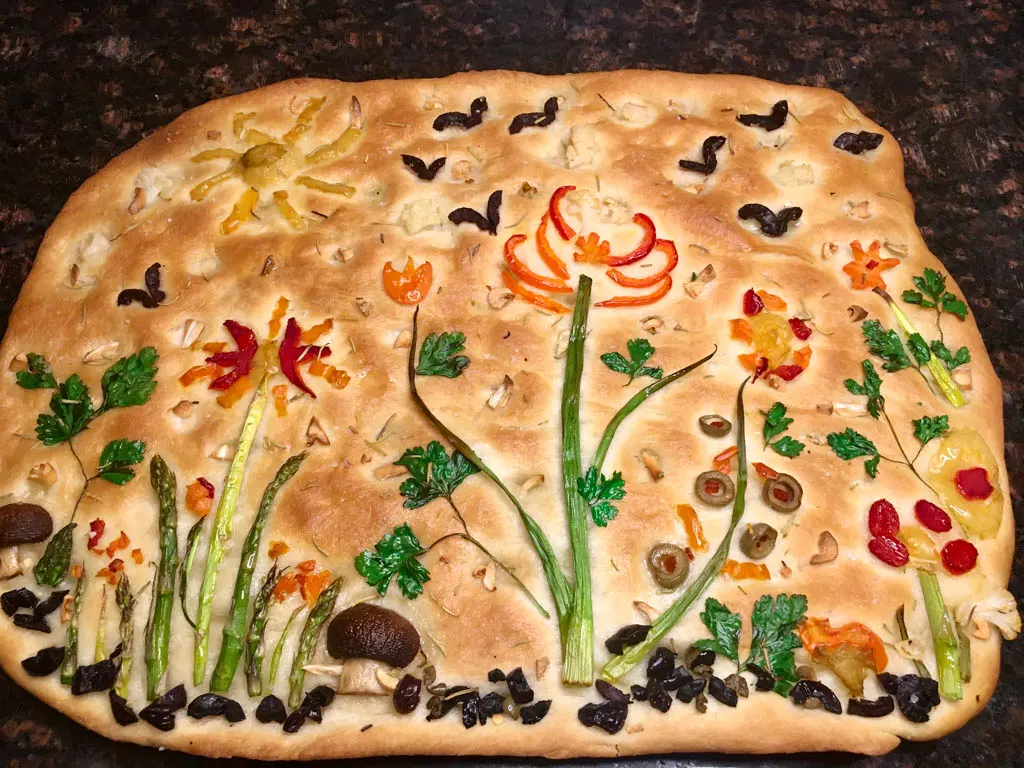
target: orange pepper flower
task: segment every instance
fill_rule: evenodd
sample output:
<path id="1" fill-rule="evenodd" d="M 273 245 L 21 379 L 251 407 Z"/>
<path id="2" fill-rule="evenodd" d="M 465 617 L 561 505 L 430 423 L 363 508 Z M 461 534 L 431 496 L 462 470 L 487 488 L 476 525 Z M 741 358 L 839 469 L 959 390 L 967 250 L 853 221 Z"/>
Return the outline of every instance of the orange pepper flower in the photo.
<path id="1" fill-rule="evenodd" d="M 286 542 L 282 541 L 271 541 L 268 551 L 268 557 L 272 559 L 276 559 L 286 554 L 290 549 Z"/>
<path id="2" fill-rule="evenodd" d="M 427 295 L 432 283 L 432 266 L 430 262 L 426 261 L 418 267 L 414 263 L 413 259 L 409 257 L 404 268 L 401 272 L 393 268 L 391 262 L 386 263 L 383 269 L 382 276 L 386 293 L 392 300 L 405 305 L 414 305 L 420 303 Z"/>
<path id="3" fill-rule="evenodd" d="M 615 296 L 610 299 L 604 300 L 595 304 L 596 307 L 607 307 L 640 306 L 651 304 L 661 299 L 668 293 L 672 286 L 672 280 L 670 276 L 666 275 L 664 281 L 660 287 L 651 293 L 639 296 Z"/>
<path id="4" fill-rule="evenodd" d="M 800 366 L 802 368 L 807 369 L 812 355 L 812 350 L 808 345 L 797 350 L 793 354 L 793 364 Z"/>
<path id="5" fill-rule="evenodd" d="M 542 260 L 552 273 L 563 280 L 567 280 L 570 276 L 565 264 L 555 253 L 547 237 L 547 226 L 549 218 L 546 212 L 542 217 L 541 222 L 537 228 L 535 236 L 538 252 Z"/>
<path id="6" fill-rule="evenodd" d="M 141 548 L 136 548 L 131 551 L 131 556 L 133 560 L 136 564 L 143 564 L 144 558 Z"/>
<path id="7" fill-rule="evenodd" d="M 695 552 L 703 552 L 707 551 L 708 543 L 698 516 L 696 512 L 692 506 L 688 504 L 681 504 L 677 506 L 677 514 L 683 522 L 687 535 L 690 548 Z"/>
<path id="8" fill-rule="evenodd" d="M 219 367 L 212 364 L 192 366 L 183 374 L 178 378 L 182 386 L 189 386 L 199 380 L 205 378 L 216 378 L 219 374 Z"/>
<path id="9" fill-rule="evenodd" d="M 858 240 L 850 243 L 853 259 L 843 267 L 842 271 L 851 278 L 852 288 L 856 290 L 863 290 L 877 288 L 886 289 L 886 284 L 880 273 L 901 264 L 899 259 L 893 258 L 883 259 L 879 257 L 881 244 L 877 239 L 871 243 L 866 253 Z"/>
<path id="10" fill-rule="evenodd" d="M 721 452 L 713 458 L 713 465 L 716 470 L 728 474 L 731 470 L 731 461 L 738 453 L 738 446 L 731 446 Z"/>
<path id="11" fill-rule="evenodd" d="M 329 332 L 333 327 L 333 318 L 328 318 L 321 322 L 300 333 L 300 341 L 306 344 L 311 344 L 321 337 L 325 333 Z"/>
<path id="12" fill-rule="evenodd" d="M 730 326 L 730 337 L 744 342 L 749 344 L 753 342 L 754 338 L 753 329 L 749 321 L 744 318 L 738 318 L 729 320 Z"/>
<path id="13" fill-rule="evenodd" d="M 316 561 L 312 559 L 305 561 L 301 562 L 296 566 L 296 570 L 302 573 L 307 573 L 311 572 L 315 569 L 316 565 Z"/>
<path id="14" fill-rule="evenodd" d="M 505 285 L 511 292 L 529 303 L 549 311 L 561 314 L 570 312 L 570 309 L 564 305 L 532 291 L 526 288 L 507 270 L 502 270 L 502 278 Z"/>
<path id="15" fill-rule="evenodd" d="M 197 479 L 196 481 L 186 486 L 186 496 L 185 501 L 186 509 L 199 517 L 203 517 L 211 511 L 213 496 L 213 492 Z"/>
<path id="16" fill-rule="evenodd" d="M 585 236 L 578 236 L 575 242 L 576 250 L 573 257 L 576 262 L 605 265 L 610 257 L 610 242 L 601 239 L 596 233 L 591 232 Z"/>
<path id="17" fill-rule="evenodd" d="M 763 290 L 759 290 L 755 292 L 762 301 L 766 310 L 773 312 L 785 312 L 788 306 L 786 302 L 780 297 Z"/>
<path id="18" fill-rule="evenodd" d="M 829 619 L 823 618 L 808 617 L 796 631 L 805 649 L 813 655 L 815 651 L 821 649 L 828 650 L 843 645 L 847 645 L 870 651 L 876 672 L 882 672 L 887 664 L 887 656 L 882 640 L 865 625 L 857 622 L 848 623 L 836 628 L 831 628 Z"/>
<path id="19" fill-rule="evenodd" d="M 331 579 L 331 572 L 327 570 L 324 570 L 314 573 L 305 574 L 305 578 L 300 580 L 300 594 L 311 609 L 314 606 L 323 589 L 328 585 Z"/>
<path id="20" fill-rule="evenodd" d="M 771 467 L 761 462 L 753 462 L 753 465 L 758 475 L 764 479 L 775 479 L 779 477 L 779 473 Z"/>
<path id="21" fill-rule="evenodd" d="M 346 371 L 331 366 L 327 371 L 324 378 L 336 389 L 344 389 L 350 383 L 351 377 Z"/>
<path id="22" fill-rule="evenodd" d="M 106 555 L 111 558 L 116 552 L 129 546 L 131 540 L 122 529 L 118 538 L 111 542 L 106 548 Z"/>
<path id="23" fill-rule="evenodd" d="M 524 263 L 520 261 L 516 253 L 516 248 L 528 239 L 524 235 L 513 235 L 506 242 L 504 248 L 504 255 L 506 263 L 513 274 L 523 282 L 534 287 L 555 293 L 572 293 L 573 289 L 567 285 L 563 279 L 539 274 L 528 268 Z"/>
<path id="24" fill-rule="evenodd" d="M 275 410 L 278 416 L 282 417 L 287 415 L 287 392 L 288 386 L 284 383 L 273 387 L 271 391 L 274 397 Z"/>
<path id="25" fill-rule="evenodd" d="M 242 398 L 254 385 L 248 376 L 244 376 L 236 381 L 226 390 L 216 398 L 216 402 L 223 408 L 230 408 Z"/>

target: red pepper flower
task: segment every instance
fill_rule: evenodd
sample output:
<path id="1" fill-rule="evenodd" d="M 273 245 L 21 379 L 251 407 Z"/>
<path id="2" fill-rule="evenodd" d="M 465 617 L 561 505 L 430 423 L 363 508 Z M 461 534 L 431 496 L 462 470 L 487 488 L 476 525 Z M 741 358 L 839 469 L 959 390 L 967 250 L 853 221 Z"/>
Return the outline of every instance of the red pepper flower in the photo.
<path id="1" fill-rule="evenodd" d="M 221 391 L 228 389 L 235 383 L 250 372 L 253 360 L 258 350 L 258 341 L 252 330 L 232 320 L 225 320 L 224 325 L 236 343 L 237 350 L 232 352 L 218 352 L 206 358 L 206 362 L 223 367 L 234 367 L 231 371 L 213 380 L 209 388 Z"/>

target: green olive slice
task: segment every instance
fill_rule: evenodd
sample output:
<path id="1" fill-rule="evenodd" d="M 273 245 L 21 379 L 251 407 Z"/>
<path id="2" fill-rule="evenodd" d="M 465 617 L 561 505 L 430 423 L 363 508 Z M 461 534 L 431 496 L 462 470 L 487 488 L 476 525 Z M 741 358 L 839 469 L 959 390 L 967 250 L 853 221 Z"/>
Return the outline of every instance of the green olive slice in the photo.
<path id="1" fill-rule="evenodd" d="M 727 435 L 731 431 L 732 425 L 730 421 L 717 414 L 701 415 L 698 420 L 701 430 L 707 435 L 713 437 L 722 437 Z"/>
<path id="2" fill-rule="evenodd" d="M 745 530 L 740 539 L 739 545 L 742 553 L 751 560 L 761 560 L 768 556 L 773 550 L 776 544 L 778 533 L 773 527 L 765 523 L 758 523 L 751 525 L 747 525 Z"/>
<path id="3" fill-rule="evenodd" d="M 695 492 L 699 500 L 709 505 L 718 507 L 725 506 L 731 503 L 735 496 L 735 485 L 729 476 L 719 471 L 705 471 L 698 476 L 695 483 Z"/>
<path id="4" fill-rule="evenodd" d="M 647 564 L 653 578 L 663 588 L 674 588 L 685 582 L 689 572 L 690 562 L 684 550 L 678 546 L 668 543 L 660 543 L 652 547 L 647 558 Z"/>
<path id="5" fill-rule="evenodd" d="M 762 498 L 769 507 L 776 511 L 784 513 L 792 512 L 800 507 L 802 500 L 802 486 L 795 478 L 787 474 L 780 474 L 777 478 L 766 480 L 762 490 Z"/>

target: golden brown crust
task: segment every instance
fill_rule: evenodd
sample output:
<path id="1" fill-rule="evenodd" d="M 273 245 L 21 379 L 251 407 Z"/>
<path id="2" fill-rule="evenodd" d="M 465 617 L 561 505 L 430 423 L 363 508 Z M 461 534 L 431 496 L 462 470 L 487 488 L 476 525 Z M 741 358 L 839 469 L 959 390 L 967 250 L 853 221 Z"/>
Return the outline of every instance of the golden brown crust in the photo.
<path id="1" fill-rule="evenodd" d="M 695 426 L 702 413 L 731 415 L 746 345 L 729 338 L 728 319 L 741 316 L 741 294 L 751 286 L 771 291 L 814 319 L 813 359 L 805 374 L 773 391 L 762 383 L 748 389 L 750 458 L 798 475 L 805 490 L 803 505 L 767 564 L 773 580 L 765 585 L 718 579 L 709 592 L 745 616 L 761 591 L 806 593 L 812 615 L 865 623 L 884 638 L 895 608 L 919 595 L 913 575 L 883 566 L 867 552 L 866 507 L 884 495 L 910 524 L 921 486 L 894 465 L 870 482 L 858 462 L 842 463 L 821 442 L 824 435 L 851 425 L 884 446 L 892 440 L 879 422 L 822 413 L 818 404 L 856 402 L 842 387 L 865 355 L 858 326 L 846 317 L 851 302 L 892 325 L 881 297 L 853 289 L 843 271 L 853 241 L 890 243 L 901 264 L 884 275 L 895 296 L 926 266 L 940 267 L 915 226 L 898 145 L 838 93 L 732 76 L 623 72 L 548 77 L 489 71 L 429 80 L 352 83 L 309 79 L 289 81 L 198 107 L 117 158 L 74 193 L 47 233 L 0 348 L 4 367 L 29 351 L 45 355 L 61 378 L 78 371 L 96 394 L 106 364 L 83 364 L 86 355 L 116 341 L 115 359 L 150 344 L 160 352 L 158 387 L 147 406 L 109 413 L 74 441 L 88 466 L 113 437 L 145 439 L 176 471 L 180 487 L 203 475 L 221 487 L 227 464 L 210 456 L 236 436 L 247 401 L 221 409 L 203 381 L 183 389 L 176 378 L 206 354 L 179 346 L 188 319 L 205 323 L 200 342 L 229 340 L 220 324 L 230 317 L 265 335 L 278 296 L 305 329 L 331 316 L 332 362 L 353 378 L 342 391 L 307 375 L 319 397 L 292 401 L 284 418 L 269 410 L 250 462 L 235 524 L 235 547 L 221 566 L 211 650 L 215 652 L 243 537 L 263 488 L 283 458 L 305 446 L 307 425 L 316 416 L 331 444 L 314 446 L 301 474 L 282 493 L 263 540 L 259 575 L 266 567 L 266 542 L 285 539 L 289 563 L 312 557 L 346 579 L 338 607 L 372 596 L 352 567 L 354 555 L 406 520 L 425 543 L 454 528 L 441 505 L 404 510 L 396 479 L 375 478 L 407 448 L 439 437 L 411 404 L 403 374 L 408 350 L 395 342 L 411 325 L 411 310 L 388 299 L 380 283 L 383 264 L 431 261 L 435 286 L 421 306 L 421 333 L 461 329 L 472 364 L 459 379 L 422 379 L 422 395 L 515 488 L 536 473 L 547 479 L 523 498 L 562 556 L 569 550 L 561 503 L 557 425 L 563 362 L 556 354 L 562 322 L 517 300 L 499 310 L 488 305 L 488 287 L 501 285 L 502 245 L 513 233 L 529 236 L 520 255 L 540 271 L 532 236 L 552 191 L 564 183 L 591 190 L 612 218 L 619 200 L 628 210 L 622 226 L 599 222 L 619 253 L 636 240 L 629 215 L 646 212 L 681 254 L 670 294 L 652 307 L 592 309 L 582 401 L 584 456 L 591 455 L 604 424 L 626 398 L 622 377 L 599 364 L 598 355 L 642 334 L 658 348 L 653 363 L 674 370 L 720 346 L 716 359 L 628 419 L 605 464 L 622 472 L 629 490 L 614 524 L 591 532 L 598 665 L 608 657 L 600 641 L 622 624 L 639 621 L 634 600 L 665 608 L 673 597 L 655 591 L 642 558 L 654 541 L 684 539 L 674 506 L 696 505 L 713 547 L 726 530 L 728 512 L 697 504 L 692 480 L 731 439 L 706 439 Z M 381 601 L 414 621 L 443 681 L 482 681 L 490 668 L 523 666 L 532 682 L 538 659 L 551 661 L 537 697 L 555 699 L 549 717 L 532 727 L 511 722 L 465 730 L 455 715 L 437 723 L 392 714 L 387 697 L 338 698 L 317 725 L 291 736 L 253 719 L 235 726 L 180 717 L 173 733 L 114 725 L 105 695 L 74 698 L 54 679 L 29 679 L 18 662 L 57 638 L 26 633 L 0 620 L 0 663 L 20 685 L 93 730 L 115 738 L 213 756 L 317 758 L 413 753 L 602 756 L 668 751 L 782 752 L 838 749 L 879 755 L 903 739 L 932 739 L 960 726 L 986 704 L 999 673 L 999 635 L 973 644 L 974 675 L 961 703 L 944 702 L 922 726 L 895 715 L 877 721 L 801 710 L 780 697 L 758 693 L 731 711 L 711 702 L 707 716 L 677 704 L 666 716 L 637 705 L 616 737 L 578 724 L 575 710 L 597 696 L 560 687 L 557 632 L 502 575 L 493 594 L 472 573 L 486 561 L 470 546 L 454 541 L 427 557 L 432 576 L 424 596 L 412 604 L 391 593 Z M 941 582 L 950 605 L 1006 585 L 1015 540 L 1004 466 L 1001 389 L 973 320 L 944 319 L 947 345 L 967 345 L 972 353 L 969 405 L 954 411 L 911 371 L 884 375 L 887 411 L 910 441 L 909 421 L 925 414 L 948 413 L 951 425 L 976 428 L 998 459 L 1004 516 L 997 536 L 980 542 L 977 571 Z M 297 145 L 303 154 L 337 138 L 349 124 L 349 101 L 358 97 L 366 133 L 346 156 L 261 188 L 258 217 L 226 236 L 218 228 L 246 186 L 236 178 L 193 203 L 188 190 L 227 166 L 226 159 L 194 164 L 188 158 L 216 146 L 245 151 L 231 124 L 237 113 L 256 113 L 244 126 L 281 137 L 311 97 L 327 101 Z M 63 523 L 82 486 L 68 450 L 41 446 L 31 434 L 50 392 L 22 390 L 5 374 L 0 393 L 9 433 L 0 496 L 42 503 Z M 538 564 L 513 509 L 479 476 L 459 488 L 458 501 L 472 530 L 550 606 Z M 108 534 L 123 529 L 148 560 L 156 558 L 156 505 L 145 472 L 126 487 L 91 485 L 77 521 L 105 518 Z M 805 453 L 792 461 L 762 450 L 758 411 L 785 401 Z M 803 218 L 783 238 L 769 239 L 736 218 L 740 205 L 802 206 Z M 121 288 L 142 286 L 143 272 L 160 261 L 168 299 L 159 309 L 115 305 Z M 481 210 L 495 189 L 505 192 L 497 238 L 445 219 L 459 205 Z M 176 606 L 168 682 L 191 678 L 192 637 Z M 434 132 L 430 124 L 442 111 L 464 111 L 481 94 L 490 103 L 482 126 Z M 716 173 L 706 177 L 679 169 L 679 159 L 699 160 L 701 143 L 710 135 L 727 136 Z M 513 115 L 538 109 L 552 95 L 562 102 L 554 124 L 509 135 Z M 736 122 L 739 112 L 766 114 L 778 99 L 787 99 L 791 117 L 771 134 Z M 877 150 L 857 156 L 832 147 L 840 132 L 864 130 L 885 136 Z M 418 180 L 398 155 L 449 159 L 433 183 Z M 764 507 L 754 478 L 744 520 L 785 526 L 789 519 Z M 144 607 L 137 612 L 132 703 L 142 704 Z M 84 607 L 82 647 L 92 650 L 100 580 L 92 579 Z M 840 557 L 829 565 L 809 566 L 820 531 L 828 529 L 839 543 Z M 270 192 L 283 188 L 307 224 L 298 233 L 275 211 Z M 434 205 L 437 229 L 408 234 L 408 204 Z M 355 186 L 351 200 L 294 184 L 299 174 Z M 59 482 L 47 492 L 27 481 L 30 468 L 42 461 L 55 466 Z M 669 637 L 681 645 L 705 634 L 694 608 Z M 690 275 L 711 263 L 718 276 L 694 299 L 684 289 Z M 598 301 L 627 291 L 590 266 Z M 492 410 L 485 402 L 507 374 L 515 384 L 508 404 Z M 665 477 L 654 481 L 638 458 L 643 448 L 657 453 Z M 93 573 L 108 561 L 88 553 L 78 534 L 75 555 Z M 149 192 L 144 209 L 129 212 L 141 174 Z M 133 584 L 143 585 L 151 571 L 126 559 Z M 198 402 L 188 419 L 169 412 L 182 399 Z M 275 639 L 291 605 L 272 614 L 270 636 Z M 908 307 L 913 322 L 930 328 L 931 314 Z M 910 663 L 890 652 L 890 670 L 911 672 Z M 240 673 L 231 693 L 247 703 Z M 181 541 L 193 520 L 180 512 Z M 261 276 L 268 255 L 277 269 Z"/>

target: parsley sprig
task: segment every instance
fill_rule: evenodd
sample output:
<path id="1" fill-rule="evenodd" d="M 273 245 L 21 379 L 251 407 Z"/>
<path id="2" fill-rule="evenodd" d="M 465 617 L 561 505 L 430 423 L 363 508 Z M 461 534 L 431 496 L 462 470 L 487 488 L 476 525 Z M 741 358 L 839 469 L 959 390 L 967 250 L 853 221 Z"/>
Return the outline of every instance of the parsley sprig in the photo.
<path id="1" fill-rule="evenodd" d="M 628 361 L 620 352 L 608 352 L 601 355 L 600 359 L 610 369 L 616 372 L 627 374 L 629 378 L 627 385 L 632 383 L 637 377 L 650 377 L 656 380 L 662 379 L 663 369 L 659 367 L 649 367 L 644 364 L 653 356 L 655 349 L 648 340 L 641 338 L 635 338 L 627 341 Z"/>
<path id="2" fill-rule="evenodd" d="M 460 354 L 464 349 L 465 343 L 465 335 L 461 332 L 430 333 L 424 340 L 421 351 L 419 364 L 416 369 L 416 374 L 423 376 L 441 376 L 447 378 L 457 378 L 470 363 L 469 357 Z"/>
<path id="3" fill-rule="evenodd" d="M 577 488 L 580 494 L 587 502 L 594 523 L 600 527 L 604 527 L 617 516 L 618 510 L 611 502 L 621 500 L 626 496 L 625 483 L 620 472 L 614 471 L 611 478 L 598 473 L 598 468 L 591 466 L 583 477 L 577 478 Z"/>
<path id="4" fill-rule="evenodd" d="M 947 290 L 946 277 L 942 274 L 930 268 L 925 268 L 923 274 L 912 278 L 914 284 L 918 290 L 903 290 L 902 299 L 906 303 L 936 310 L 936 326 L 941 340 L 944 340 L 941 322 L 943 313 L 951 314 L 957 317 L 962 321 L 966 320 L 968 309 L 966 303 Z"/>
<path id="5" fill-rule="evenodd" d="M 787 416 L 787 407 L 780 402 L 775 402 L 768 411 L 759 411 L 765 417 L 765 421 L 762 432 L 764 440 L 764 448 L 770 448 L 778 454 L 785 457 L 793 458 L 799 455 L 805 447 L 805 444 L 787 435 L 772 442 L 774 438 L 786 432 L 793 419 Z"/>

